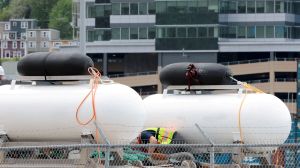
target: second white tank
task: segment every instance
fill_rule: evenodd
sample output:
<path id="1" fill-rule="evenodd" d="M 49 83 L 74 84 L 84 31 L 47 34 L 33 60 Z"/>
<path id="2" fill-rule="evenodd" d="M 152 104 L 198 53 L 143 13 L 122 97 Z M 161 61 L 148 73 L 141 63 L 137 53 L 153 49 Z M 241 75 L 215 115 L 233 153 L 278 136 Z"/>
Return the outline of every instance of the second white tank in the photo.
<path id="1" fill-rule="evenodd" d="M 167 127 L 176 130 L 185 138 L 187 142 L 208 144 L 210 142 L 200 132 L 194 124 L 198 124 L 205 133 L 212 139 L 214 143 L 221 144 L 231 144 L 235 141 L 242 140 L 246 144 L 284 143 L 290 133 L 291 125 L 291 118 L 289 110 L 283 102 L 275 96 L 268 94 L 247 94 L 241 110 L 239 110 L 240 107 L 245 94 L 227 94 L 205 95 L 180 95 L 168 94 L 164 95 L 160 94 L 156 94 L 148 97 L 143 100 L 146 110 L 146 118 L 145 127 Z"/>

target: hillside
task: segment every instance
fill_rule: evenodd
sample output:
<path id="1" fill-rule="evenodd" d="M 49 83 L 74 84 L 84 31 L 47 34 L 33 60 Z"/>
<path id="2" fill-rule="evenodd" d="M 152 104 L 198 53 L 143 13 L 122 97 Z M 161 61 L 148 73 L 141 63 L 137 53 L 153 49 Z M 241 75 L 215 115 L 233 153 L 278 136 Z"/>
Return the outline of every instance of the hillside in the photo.
<path id="1" fill-rule="evenodd" d="M 56 29 L 61 31 L 61 39 L 70 39 L 72 34 L 72 29 L 70 23 L 72 19 L 72 0 L 0 0 L 0 21 L 7 21 L 13 18 L 31 18 L 39 20 L 38 25 L 41 28 L 51 28 Z"/>

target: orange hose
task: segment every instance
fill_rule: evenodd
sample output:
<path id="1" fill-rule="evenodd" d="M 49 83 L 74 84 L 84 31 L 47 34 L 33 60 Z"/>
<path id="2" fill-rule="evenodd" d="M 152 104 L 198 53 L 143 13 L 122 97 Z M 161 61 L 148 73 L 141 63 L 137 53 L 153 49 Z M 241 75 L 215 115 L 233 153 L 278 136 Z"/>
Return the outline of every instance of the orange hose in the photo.
<path id="1" fill-rule="evenodd" d="M 96 107 L 95 102 L 96 92 L 98 88 L 99 83 L 101 75 L 101 74 L 98 69 L 94 68 L 95 67 L 91 67 L 87 69 L 89 73 L 92 77 L 92 84 L 91 89 L 88 93 L 80 103 L 76 110 L 76 119 L 79 124 L 84 126 L 89 124 L 91 122 L 96 120 L 97 116 Z M 92 116 L 86 121 L 85 122 L 80 120 L 79 116 L 80 110 L 82 106 L 90 95 L 92 96 Z M 96 128 L 95 139 L 98 144 L 99 142 L 99 135 L 97 127 Z M 98 162 L 100 159 L 100 147 L 98 147 Z"/>
<path id="2" fill-rule="evenodd" d="M 99 71 L 95 68 L 94 67 L 90 67 L 88 70 L 88 71 L 91 75 L 93 80 L 92 81 L 92 85 L 91 89 L 88 93 L 80 103 L 76 110 L 76 118 L 77 122 L 81 125 L 87 125 L 94 120 L 96 120 L 96 112 L 95 99 L 96 93 L 98 86 L 101 75 Z M 92 96 L 92 116 L 86 121 L 84 121 L 80 120 L 79 116 L 80 110 L 82 106 L 90 95 Z"/>

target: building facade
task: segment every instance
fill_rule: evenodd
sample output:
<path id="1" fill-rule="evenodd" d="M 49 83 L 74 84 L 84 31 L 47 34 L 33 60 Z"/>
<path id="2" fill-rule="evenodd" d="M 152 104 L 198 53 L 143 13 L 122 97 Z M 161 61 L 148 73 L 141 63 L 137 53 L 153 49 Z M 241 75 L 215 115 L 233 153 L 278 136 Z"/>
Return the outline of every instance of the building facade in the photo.
<path id="1" fill-rule="evenodd" d="M 0 44 L 1 42 L 0 49 L 1 47 L 0 54 L 1 58 L 5 58 L 20 57 L 24 56 L 26 52 L 26 31 L 29 29 L 35 28 L 37 25 L 37 20 L 33 19 L 10 19 L 9 21 L 5 22 L 0 22 Z"/>
<path id="2" fill-rule="evenodd" d="M 27 41 L 27 51 L 28 53 L 39 52 L 49 52 L 50 49 L 52 44 L 51 43 L 52 41 L 56 41 L 60 40 L 60 31 L 53 29 L 28 29 L 26 33 Z"/>
<path id="3" fill-rule="evenodd" d="M 297 65 L 296 61 L 300 56 L 300 2 L 296 0 L 189 0 L 182 1 L 176 0 L 86 0 L 80 4 L 85 6 L 85 20 L 81 22 L 75 18 L 78 27 L 83 27 L 87 30 L 81 36 L 86 35 L 85 47 L 87 55 L 93 58 L 98 66 L 103 70 L 104 74 L 114 78 L 114 80 L 131 86 L 141 93 L 161 92 L 162 88 L 156 72 L 166 65 L 177 62 L 211 62 L 222 63 L 232 69 L 234 75 L 237 79 L 251 83 L 269 93 L 274 94 L 286 102 L 292 113 L 296 114 L 296 77 Z M 74 10 L 79 9 L 79 1 L 74 0 Z M 78 11 L 73 12 L 75 17 L 79 16 Z"/>
<path id="4" fill-rule="evenodd" d="M 22 57 L 28 53 L 37 52 L 47 52 L 51 50 L 52 45 L 52 41 L 56 41 L 56 42 L 60 41 L 60 31 L 53 29 L 41 29 L 37 27 L 37 20 L 33 19 L 11 19 L 6 22 L 0 22 L 0 54 L 1 58 L 7 58 Z"/>

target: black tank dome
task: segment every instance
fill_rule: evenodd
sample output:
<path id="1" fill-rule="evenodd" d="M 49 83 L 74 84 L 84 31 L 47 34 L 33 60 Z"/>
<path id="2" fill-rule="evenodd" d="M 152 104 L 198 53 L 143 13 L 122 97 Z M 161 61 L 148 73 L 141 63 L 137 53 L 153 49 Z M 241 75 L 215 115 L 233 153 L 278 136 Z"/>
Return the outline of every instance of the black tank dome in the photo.
<path id="1" fill-rule="evenodd" d="M 17 68 L 19 74 L 25 76 L 58 76 L 79 75 L 88 75 L 88 68 L 95 66 L 91 58 L 85 55 L 79 53 L 63 52 L 37 52 L 33 53 L 27 55 L 21 59 L 18 63 Z"/>
<path id="2" fill-rule="evenodd" d="M 193 85 L 222 85 L 231 84 L 231 79 L 228 77 L 232 75 L 230 69 L 223 65 L 215 63 L 175 63 L 166 66 L 162 69 L 159 75 L 160 80 L 163 85 L 187 85 L 188 81 L 186 75 L 188 67 L 192 64 L 195 68 L 196 72 L 195 80 L 192 80 L 191 83 Z"/>

